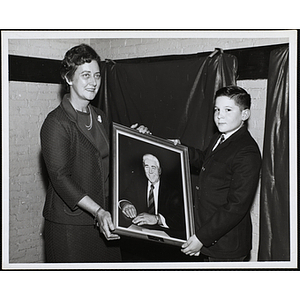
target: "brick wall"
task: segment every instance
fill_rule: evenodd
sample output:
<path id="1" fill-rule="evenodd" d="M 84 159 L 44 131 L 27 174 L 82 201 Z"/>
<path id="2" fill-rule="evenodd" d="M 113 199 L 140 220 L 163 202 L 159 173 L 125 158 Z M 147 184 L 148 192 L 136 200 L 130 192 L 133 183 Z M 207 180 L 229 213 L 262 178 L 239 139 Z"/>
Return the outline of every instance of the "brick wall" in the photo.
<path id="1" fill-rule="evenodd" d="M 9 87 L 9 162 L 10 166 L 9 171 L 10 182 L 9 189 L 9 259 L 11 263 L 23 263 L 44 262 L 42 231 L 43 225 L 42 210 L 46 191 L 43 166 L 40 153 L 39 131 L 44 119 L 49 112 L 59 104 L 59 85 L 49 84 L 18 82 L 10 82 Z M 288 42 L 284 39 L 167 39 L 145 38 L 133 39 L 17 39 L 9 39 L 9 54 L 61 59 L 66 51 L 71 47 L 82 42 L 90 43 L 95 48 L 102 58 L 116 59 L 175 54 L 182 54 L 212 51 L 216 48 L 231 49 L 242 47 L 260 46 Z M 265 115 L 266 81 L 262 80 L 237 82 L 249 91 L 253 98 L 252 115 L 248 127 L 262 149 L 264 119 Z M 259 195 L 257 194 L 252 211 L 254 234 L 252 260 L 256 260 L 258 240 L 258 209 Z"/>
<path id="2" fill-rule="evenodd" d="M 10 115 L 9 130 L 9 151 L 10 157 L 9 161 L 10 191 L 9 207 L 10 211 L 10 235 L 9 252 L 10 262 L 43 262 L 43 246 L 42 231 L 43 227 L 42 210 L 45 198 L 45 190 L 46 186 L 44 178 L 43 166 L 41 157 L 39 131 L 42 124 L 47 114 L 59 104 L 59 85 L 14 82 L 10 82 L 10 100 L 9 111 Z"/>
<path id="3" fill-rule="evenodd" d="M 267 86 L 267 80 L 245 80 L 243 81 L 238 81 L 237 84 L 248 91 L 250 93 L 252 101 L 251 108 L 251 114 L 250 118 L 248 122 L 248 128 L 251 134 L 258 144 L 262 155 L 264 132 L 265 110 L 266 106 Z M 253 239 L 251 255 L 251 261 L 255 261 L 257 260 L 259 241 L 259 212 L 260 186 L 260 182 L 259 182 L 256 195 L 254 201 L 251 211 L 251 214 L 253 226 Z"/>
<path id="4" fill-rule="evenodd" d="M 40 139 L 39 135 L 41 126 L 47 114 L 60 104 L 59 92 L 61 87 L 57 84 L 18 82 L 10 82 L 9 85 L 9 263 L 23 263 L 44 262 L 44 251 L 42 234 L 43 224 L 42 211 L 45 199 L 46 187 L 46 175 L 44 170 L 40 147 Z M 11 39 L 9 42 L 9 54 L 56 59 L 61 59 L 66 51 L 73 46 L 79 43 L 84 42 L 88 43 L 90 39 L 62 40 L 26 39 L 22 40 L 18 39 Z"/>
<path id="5" fill-rule="evenodd" d="M 238 38 L 234 39 L 228 38 L 174 38 L 171 39 L 167 38 L 121 38 L 117 39 L 95 39 L 91 40 L 91 45 L 98 53 L 102 59 L 106 58 L 113 59 L 120 59 L 141 57 L 178 54 L 191 54 L 201 52 L 213 51 L 216 48 L 229 49 L 244 48 L 249 47 L 270 45 L 274 44 L 287 43 L 288 39 L 278 38 L 263 38 L 259 39 L 251 38 Z"/>
<path id="6" fill-rule="evenodd" d="M 62 59 L 66 51 L 77 44 L 84 43 L 90 44 L 90 38 L 80 39 L 35 39 L 33 34 L 33 38 L 29 39 L 9 39 L 8 50 L 9 54 L 16 55 L 28 56 L 33 57 L 38 57 L 54 59 Z"/>

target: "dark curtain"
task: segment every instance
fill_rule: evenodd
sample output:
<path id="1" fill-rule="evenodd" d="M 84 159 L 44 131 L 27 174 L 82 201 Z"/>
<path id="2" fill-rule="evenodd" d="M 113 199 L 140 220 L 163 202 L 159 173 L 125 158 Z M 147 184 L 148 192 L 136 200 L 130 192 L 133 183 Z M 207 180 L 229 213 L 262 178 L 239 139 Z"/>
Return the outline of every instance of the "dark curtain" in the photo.
<path id="1" fill-rule="evenodd" d="M 199 54 L 185 55 L 179 55 L 112 61 L 107 59 L 102 68 L 102 78 L 103 82 L 100 91 L 98 106 L 104 111 L 111 121 L 127 126 L 137 123 L 147 126 L 153 135 L 165 138 L 179 138 L 184 143 L 201 149 L 205 147 L 216 129 L 213 122 L 213 97 L 216 90 L 230 84 L 235 84 L 237 69 L 237 57 L 224 53 L 221 49 L 214 55 L 204 57 Z"/>
<path id="2" fill-rule="evenodd" d="M 271 51 L 270 58 L 267 95 L 266 115 L 263 154 L 262 175 L 261 183 L 260 226 L 260 236 L 258 261 L 286 261 L 290 260 L 290 234 L 289 205 L 289 122 L 288 63 L 289 52 L 287 46 Z"/>

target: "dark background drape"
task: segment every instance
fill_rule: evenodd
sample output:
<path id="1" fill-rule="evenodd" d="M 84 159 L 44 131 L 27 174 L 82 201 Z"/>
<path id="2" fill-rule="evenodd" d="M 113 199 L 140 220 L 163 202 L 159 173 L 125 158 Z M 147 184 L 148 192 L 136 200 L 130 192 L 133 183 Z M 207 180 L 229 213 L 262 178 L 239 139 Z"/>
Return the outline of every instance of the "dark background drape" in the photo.
<path id="1" fill-rule="evenodd" d="M 212 54 L 203 56 L 198 54 L 184 55 L 177 55 L 113 61 L 106 60 L 101 69 L 103 83 L 99 93 L 99 102 L 95 104 L 105 112 L 110 121 L 127 126 L 137 123 L 147 126 L 153 135 L 165 138 L 179 138 L 183 144 L 201 149 L 205 148 L 216 130 L 213 120 L 213 98 L 216 91 L 224 86 L 236 83 L 237 69 L 237 59 L 234 55 L 223 53 L 222 48 Z M 193 196 L 195 192 L 197 173 L 191 170 L 191 183 Z"/>
<path id="2" fill-rule="evenodd" d="M 216 129 L 213 123 L 213 97 L 217 89 L 230 84 L 235 84 L 237 69 L 237 58 L 230 54 L 226 54 L 221 49 L 213 56 L 202 57 L 196 54 L 122 60 L 116 61 L 107 60 L 103 65 L 102 76 L 103 83 L 101 87 L 98 106 L 104 111 L 111 121 L 127 126 L 137 123 L 147 126 L 153 135 L 165 138 L 179 138 L 183 143 L 200 148 L 204 148 Z"/>
<path id="3" fill-rule="evenodd" d="M 203 56 L 195 54 L 121 60 L 106 60 L 102 66 L 102 83 L 96 105 L 104 111 L 111 121 L 127 126 L 137 123 L 146 125 L 154 135 L 164 138 L 178 138 L 185 144 L 202 149 L 206 147 L 216 129 L 213 120 L 213 97 L 217 89 L 227 85 L 236 84 L 237 68 L 237 57 L 219 50 L 214 56 Z M 280 261 L 289 260 L 290 243 L 289 234 L 289 167 L 288 92 L 288 46 L 284 45 L 273 50 L 270 54 L 263 158 L 261 189 L 259 261 L 267 261 L 276 260 Z M 192 174 L 192 187 L 196 177 Z"/>
<path id="4" fill-rule="evenodd" d="M 102 109 L 111 121 L 127 126 L 137 123 L 147 126 L 153 135 L 165 138 L 179 138 L 183 144 L 201 149 L 205 148 L 216 130 L 213 120 L 213 100 L 215 92 L 222 87 L 236 83 L 237 69 L 237 59 L 234 55 L 223 53 L 221 48 L 212 55 L 205 56 L 196 54 L 186 55 L 178 55 L 113 61 L 107 60 L 101 69 L 103 83 L 99 94 L 98 107 Z M 196 170 L 191 170 L 191 183 L 193 196 L 194 195 L 197 176 Z"/>
<path id="5" fill-rule="evenodd" d="M 290 243 L 289 194 L 289 109 L 288 76 L 288 60 L 289 54 L 288 47 L 285 46 L 271 52 L 270 58 L 267 97 L 265 128 L 264 139 L 261 188 L 260 211 L 260 236 L 258 261 L 286 261 L 290 260 Z"/>

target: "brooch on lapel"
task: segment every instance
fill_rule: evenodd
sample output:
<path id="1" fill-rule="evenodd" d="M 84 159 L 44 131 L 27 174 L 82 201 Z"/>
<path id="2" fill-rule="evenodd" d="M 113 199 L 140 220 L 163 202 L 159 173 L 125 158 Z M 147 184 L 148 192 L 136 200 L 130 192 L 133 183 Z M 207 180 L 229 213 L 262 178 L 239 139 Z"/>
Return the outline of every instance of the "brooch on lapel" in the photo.
<path id="1" fill-rule="evenodd" d="M 102 119 L 100 115 L 99 114 L 97 118 L 98 122 L 102 123 Z"/>

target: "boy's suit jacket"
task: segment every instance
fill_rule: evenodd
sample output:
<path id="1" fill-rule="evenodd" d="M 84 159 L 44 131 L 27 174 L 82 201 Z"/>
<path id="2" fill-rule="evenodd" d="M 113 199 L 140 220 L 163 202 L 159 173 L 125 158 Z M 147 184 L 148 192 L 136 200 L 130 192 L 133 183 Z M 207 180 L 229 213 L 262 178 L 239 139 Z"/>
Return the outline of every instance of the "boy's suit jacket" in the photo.
<path id="1" fill-rule="evenodd" d="M 212 150 L 219 137 L 219 133 L 215 135 L 207 149 L 203 152 L 189 147 L 190 164 L 200 169 L 197 187 L 197 199 L 195 199 L 195 214 L 196 236 L 205 246 L 200 250 L 205 255 L 218 258 L 237 258 L 248 254 L 251 249 L 252 243 L 252 228 L 250 210 L 256 191 L 260 173 L 261 159 L 259 148 L 245 126 L 243 126 L 214 150 Z"/>

